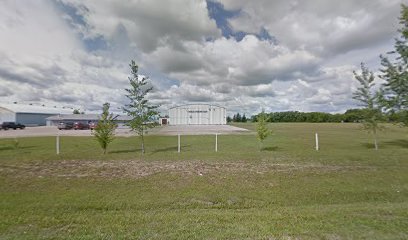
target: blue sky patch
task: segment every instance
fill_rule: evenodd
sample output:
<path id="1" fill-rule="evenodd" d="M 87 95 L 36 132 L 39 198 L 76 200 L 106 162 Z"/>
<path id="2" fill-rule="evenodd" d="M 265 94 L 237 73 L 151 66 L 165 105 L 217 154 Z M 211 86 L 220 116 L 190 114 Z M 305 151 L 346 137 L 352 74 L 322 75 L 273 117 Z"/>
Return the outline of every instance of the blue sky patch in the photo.
<path id="1" fill-rule="evenodd" d="M 88 27 L 86 22 L 84 16 L 80 14 L 80 11 L 74 6 L 55 0 L 54 2 L 55 7 L 69 18 L 65 18 L 66 22 L 74 29 L 78 29 L 78 26 L 82 26 L 86 28 Z M 106 41 L 103 36 L 99 36 L 92 38 L 86 38 L 82 32 L 78 31 L 77 33 L 80 39 L 83 43 L 87 51 L 107 50 L 108 45 Z M 89 11 L 84 5 L 84 11 Z"/>

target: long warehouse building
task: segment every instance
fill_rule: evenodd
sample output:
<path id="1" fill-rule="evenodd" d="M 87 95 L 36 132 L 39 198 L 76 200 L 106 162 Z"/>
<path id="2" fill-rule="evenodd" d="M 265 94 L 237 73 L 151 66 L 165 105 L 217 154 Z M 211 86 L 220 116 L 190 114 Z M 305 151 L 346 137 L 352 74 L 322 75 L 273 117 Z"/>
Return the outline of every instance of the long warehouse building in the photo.
<path id="1" fill-rule="evenodd" d="M 171 125 L 226 125 L 226 108 L 220 106 L 207 104 L 189 104 L 187 105 L 183 105 L 174 107 L 169 109 L 169 119 L 168 124 Z"/>
<path id="2" fill-rule="evenodd" d="M 72 113 L 73 110 L 69 108 L 63 108 L 40 106 L 33 105 L 15 104 L 0 104 L 0 123 L 7 122 L 15 122 L 23 124 L 29 126 L 46 126 L 46 118 L 56 115 L 63 114 L 67 114 Z"/>

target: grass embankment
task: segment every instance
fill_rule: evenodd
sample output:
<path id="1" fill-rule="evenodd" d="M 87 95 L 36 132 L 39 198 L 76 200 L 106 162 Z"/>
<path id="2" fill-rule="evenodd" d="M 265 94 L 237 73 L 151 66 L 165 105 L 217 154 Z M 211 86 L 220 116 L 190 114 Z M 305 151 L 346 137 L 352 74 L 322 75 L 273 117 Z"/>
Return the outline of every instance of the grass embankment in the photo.
<path id="1" fill-rule="evenodd" d="M 147 154 L 141 158 L 138 138 L 119 138 L 111 145 L 109 154 L 103 156 L 95 140 L 87 137 L 61 137 L 61 155 L 55 156 L 55 138 L 51 137 L 18 139 L 19 143 L 17 149 L 12 139 L 0 139 L 0 238 L 9 239 L 55 238 L 68 239 L 120 238 L 185 239 L 195 238 L 208 239 L 220 238 L 235 239 L 298 238 L 304 239 L 325 238 L 330 239 L 359 238 L 382 239 L 408 239 L 408 129 L 391 126 L 380 136 L 380 150 L 374 151 L 369 135 L 354 124 L 270 124 L 275 133 L 265 142 L 263 151 L 259 151 L 255 135 L 219 135 L 219 152 L 214 152 L 214 136 L 182 136 L 182 152 L 177 154 L 177 136 L 150 136 L 146 138 Z M 321 151 L 315 152 L 314 147 L 314 132 L 319 132 Z M 252 124 L 243 124 L 238 126 L 254 129 Z"/>

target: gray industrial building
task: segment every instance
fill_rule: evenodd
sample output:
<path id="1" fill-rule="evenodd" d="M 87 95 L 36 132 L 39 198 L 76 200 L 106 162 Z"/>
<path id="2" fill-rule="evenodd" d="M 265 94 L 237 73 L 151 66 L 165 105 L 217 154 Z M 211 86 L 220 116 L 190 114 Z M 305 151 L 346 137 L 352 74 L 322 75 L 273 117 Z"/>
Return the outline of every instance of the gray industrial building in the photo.
<path id="1" fill-rule="evenodd" d="M 71 122 L 76 123 L 74 122 L 88 123 L 93 122 L 97 123 L 100 118 L 100 114 L 61 114 L 59 115 L 51 116 L 46 118 L 46 122 L 47 126 L 56 126 L 61 122 Z M 114 115 L 114 120 L 118 125 L 119 129 L 120 127 L 124 127 L 126 122 L 130 121 L 132 118 L 128 116 L 124 115 Z"/>
<path id="2" fill-rule="evenodd" d="M 56 115 L 61 114 L 65 114 L 72 113 L 73 110 L 69 108 L 63 108 L 40 106 L 35 105 L 13 104 L 0 104 L 0 123 L 7 122 L 15 122 L 23 124 L 27 126 L 46 126 L 46 118 Z"/>
<path id="3" fill-rule="evenodd" d="M 168 124 L 173 125 L 222 125 L 226 124 L 226 108 L 220 106 L 207 104 L 186 104 L 188 105 L 183 105 L 175 107 L 169 109 L 169 113 Z"/>

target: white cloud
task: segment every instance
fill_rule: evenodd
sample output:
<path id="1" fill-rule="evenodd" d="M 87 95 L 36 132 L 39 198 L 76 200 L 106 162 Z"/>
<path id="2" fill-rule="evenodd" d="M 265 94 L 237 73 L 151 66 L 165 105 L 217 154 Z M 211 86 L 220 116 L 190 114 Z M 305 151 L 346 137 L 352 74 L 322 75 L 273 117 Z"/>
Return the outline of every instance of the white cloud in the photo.
<path id="1" fill-rule="evenodd" d="M 73 50 L 82 48 L 81 43 L 72 34 L 71 30 L 59 16 L 51 4 L 45 1 L 2 1 L 2 6 L 0 9 L 0 27 L 2 34 L 0 34 L 0 51 L 8 53 L 12 57 L 22 57 L 29 58 L 35 55 L 47 57 L 57 55 L 69 54 Z"/>
<path id="2" fill-rule="evenodd" d="M 160 1 L 140 0 L 127 1 L 126 3 L 106 0 L 92 1 L 94 0 L 60 0 L 64 3 L 76 7 L 83 17 L 87 25 L 83 32 L 88 37 L 103 36 L 109 40 L 114 38 L 116 31 L 119 26 L 123 26 L 132 42 L 143 52 L 149 52 L 155 50 L 158 46 L 169 45 L 177 46 L 179 40 L 197 41 L 201 41 L 206 37 L 215 37 L 220 36 L 220 31 L 216 28 L 215 21 L 208 17 L 206 1 L 164 0 Z"/>
<path id="3" fill-rule="evenodd" d="M 348 0 L 337 3 L 323 0 L 305 1 L 267 1 L 221 0 L 227 9 L 241 10 L 241 14 L 231 19 L 230 23 L 234 30 L 257 34 L 262 26 L 278 40 L 278 44 L 260 40 L 254 34 L 247 34 L 241 41 L 221 36 L 221 32 L 208 14 L 205 1 L 176 0 L 156 1 L 146 0 L 119 2 L 105 0 L 95 1 L 64 0 L 28 2 L 5 0 L 0 11 L 0 101 L 49 102 L 54 105 L 84 106 L 95 111 L 107 100 L 116 109 L 125 103 L 124 90 L 128 84 L 130 59 L 135 59 L 142 74 L 150 76 L 155 89 L 149 96 L 155 104 L 162 104 L 162 109 L 178 104 L 194 102 L 211 102 L 226 106 L 230 113 L 243 112 L 249 115 L 264 108 L 268 111 L 298 110 L 307 111 L 330 111 L 337 112 L 355 106 L 351 94 L 356 85 L 352 72 L 360 61 L 372 60 L 389 46 L 396 31 L 399 1 L 354 1 Z M 100 48 L 95 47 L 96 43 L 103 44 Z"/>
<path id="4" fill-rule="evenodd" d="M 190 84 L 203 85 L 219 83 L 226 83 L 246 86 L 270 83 L 275 80 L 289 80 L 295 76 L 307 74 L 316 70 L 320 61 L 320 59 L 305 51 L 299 50 L 291 51 L 287 48 L 282 46 L 272 44 L 267 41 L 261 41 L 252 35 L 248 35 L 239 42 L 233 39 L 220 38 L 212 42 L 205 42 L 200 44 L 193 42 L 186 42 L 184 46 L 184 52 L 181 52 L 168 46 L 159 48 L 150 55 L 146 55 L 145 58 L 152 63 L 156 63 L 161 70 L 166 72 L 171 76 L 178 79 L 183 82 L 189 82 Z"/>
<path id="5" fill-rule="evenodd" d="M 371 0 L 357 1 L 347 0 L 336 3 L 324 0 L 290 1 L 283 0 L 273 1 L 262 0 L 252 1 L 220 0 L 229 9 L 241 9 L 242 13 L 237 17 L 230 20 L 230 23 L 235 31 L 256 32 L 262 27 L 266 28 L 271 34 L 277 38 L 280 43 L 294 49 L 298 48 L 308 50 L 323 55 L 332 55 L 343 54 L 354 49 L 363 48 L 367 48 L 385 41 L 389 40 L 390 36 L 395 35 L 398 21 L 399 8 L 401 1 L 395 0 L 388 1 L 378 0 L 373 1 Z"/>

